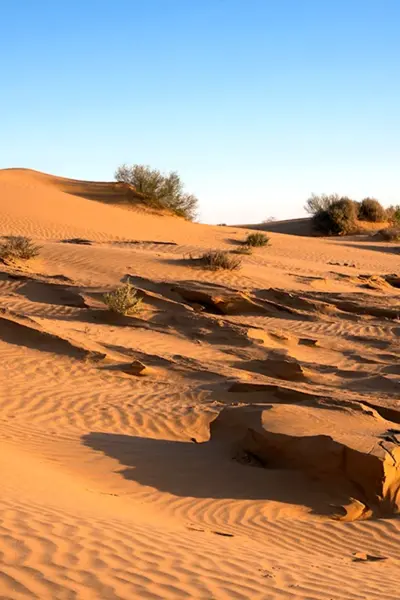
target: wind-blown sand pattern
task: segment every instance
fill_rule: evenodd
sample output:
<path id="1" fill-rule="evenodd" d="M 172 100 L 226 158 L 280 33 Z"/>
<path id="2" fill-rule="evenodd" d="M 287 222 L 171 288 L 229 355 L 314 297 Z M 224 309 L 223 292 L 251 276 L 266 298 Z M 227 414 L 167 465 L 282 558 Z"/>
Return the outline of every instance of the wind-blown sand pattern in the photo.
<path id="1" fill-rule="evenodd" d="M 194 224 L 172 217 L 153 214 L 139 205 L 131 210 L 121 205 L 121 189 L 112 184 L 84 183 L 19 169 L 0 171 L 0 235 L 29 235 L 42 247 L 40 256 L 26 264 L 0 264 L 0 471 L 1 485 L 0 556 L 0 599 L 233 599 L 392 600 L 399 596 L 400 549 L 399 492 L 400 389 L 399 344 L 400 329 L 399 246 L 362 240 L 328 240 L 271 233 L 271 246 L 244 257 L 241 271 L 215 273 L 192 267 L 186 258 L 212 248 L 230 249 L 247 235 L 245 229 Z M 100 298 L 128 277 L 139 291 L 144 307 L 133 317 L 113 317 Z"/>

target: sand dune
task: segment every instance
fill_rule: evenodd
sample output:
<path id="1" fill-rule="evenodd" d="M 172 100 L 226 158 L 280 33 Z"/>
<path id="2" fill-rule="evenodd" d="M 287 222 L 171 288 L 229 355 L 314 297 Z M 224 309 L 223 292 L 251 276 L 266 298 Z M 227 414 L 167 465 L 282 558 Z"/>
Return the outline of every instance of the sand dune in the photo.
<path id="1" fill-rule="evenodd" d="M 308 216 L 304 218 L 292 219 L 277 221 L 268 221 L 263 223 L 243 225 L 243 227 L 257 230 L 301 236 L 309 236 L 313 234 L 311 220 Z"/>
<path id="2" fill-rule="evenodd" d="M 400 481 L 399 464 L 400 401 L 399 246 L 378 242 L 314 239 L 271 232 L 271 245 L 244 257 L 241 271 L 211 272 L 193 266 L 186 258 L 212 248 L 232 249 L 247 233 L 240 227 L 214 227 L 192 223 L 125 205 L 125 190 L 113 184 L 70 180 L 21 169 L 0 170 L 0 235 L 30 235 L 41 247 L 40 256 L 27 263 L 0 263 L 0 476 L 2 482 L 0 536 L 0 597 L 6 599 L 225 599 L 378 600 L 398 598 Z M 142 299 L 142 310 L 134 316 L 112 316 L 101 301 L 102 295 L 129 277 Z"/>

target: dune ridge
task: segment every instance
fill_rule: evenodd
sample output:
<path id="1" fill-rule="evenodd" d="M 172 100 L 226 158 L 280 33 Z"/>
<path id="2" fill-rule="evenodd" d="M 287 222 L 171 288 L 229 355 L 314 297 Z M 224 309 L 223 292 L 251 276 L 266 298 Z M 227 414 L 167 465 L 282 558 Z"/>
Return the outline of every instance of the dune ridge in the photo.
<path id="1" fill-rule="evenodd" d="M 0 597 L 7 599 L 210 599 L 391 600 L 398 596 L 400 483 L 399 246 L 385 243 L 300 237 L 271 232 L 271 245 L 244 257 L 240 271 L 211 272 L 192 266 L 186 258 L 213 248 L 232 249 L 248 233 L 241 228 L 208 226 L 121 205 L 123 193 L 111 183 L 81 182 L 20 169 L 0 170 L 0 235 L 30 235 L 41 247 L 40 256 L 26 263 L 0 262 L 0 476 L 2 481 L 0 535 Z M 142 310 L 133 316 L 112 316 L 102 301 L 103 293 L 129 279 L 142 299 Z"/>

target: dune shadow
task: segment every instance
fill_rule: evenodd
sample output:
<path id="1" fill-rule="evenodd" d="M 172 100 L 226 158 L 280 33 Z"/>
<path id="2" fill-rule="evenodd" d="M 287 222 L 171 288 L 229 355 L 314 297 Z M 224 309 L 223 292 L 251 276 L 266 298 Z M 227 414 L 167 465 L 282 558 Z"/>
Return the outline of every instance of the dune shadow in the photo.
<path id="1" fill-rule="evenodd" d="M 205 382 L 212 382 L 219 381 L 225 377 L 214 369 L 207 368 L 197 361 L 189 357 L 181 355 L 175 355 L 170 358 L 166 358 L 159 355 L 143 352 L 114 344 L 102 343 L 106 349 L 126 355 L 133 361 L 138 360 L 143 363 L 148 367 L 157 369 L 158 368 L 183 375 L 184 373 L 185 378 L 190 379 L 201 380 Z M 126 364 L 108 366 L 103 367 L 106 370 L 113 371 L 124 371 Z"/>
<path id="2" fill-rule="evenodd" d="M 84 181 L 64 179 L 60 179 L 57 187 L 65 193 L 75 196 L 81 197 L 90 200 L 110 204 L 124 205 L 129 206 L 135 204 L 143 204 L 145 200 L 144 196 L 136 191 L 132 186 L 119 182 L 106 182 Z"/>
<path id="3" fill-rule="evenodd" d="M 152 240 L 124 240 L 120 241 L 112 241 L 111 244 L 118 246 L 126 246 L 128 247 L 132 245 L 134 246 L 141 245 L 175 246 L 179 246 L 177 242 L 170 241 Z"/>
<path id="4" fill-rule="evenodd" d="M 16 320 L 5 315 L 0 315 L 0 340 L 9 344 L 25 347 L 34 350 L 80 359 L 88 357 L 90 353 L 86 350 L 74 344 L 68 340 L 41 329 L 26 317 L 21 318 Z"/>
<path id="5" fill-rule="evenodd" d="M 60 240 L 60 243 L 69 244 L 81 245 L 90 246 L 94 244 L 95 243 L 91 240 L 85 238 L 81 238 L 77 237 L 78 238 L 67 238 Z"/>
<path id="6" fill-rule="evenodd" d="M 355 248 L 366 250 L 374 251 L 389 254 L 395 254 L 400 255 L 400 245 L 394 245 L 389 247 L 387 246 L 380 246 L 378 242 L 376 245 L 374 244 L 364 242 L 357 243 L 341 243 L 340 245 L 354 249 Z M 380 242 L 383 244 L 384 242 Z"/>
<path id="7" fill-rule="evenodd" d="M 18 288 L 18 292 L 28 300 L 35 303 L 47 304 L 70 307 L 77 308 L 88 308 L 88 307 L 78 290 L 76 292 L 74 287 L 60 284 L 47 283 L 33 280 L 24 282 L 22 286 Z"/>
<path id="8" fill-rule="evenodd" d="M 316 235 L 312 228 L 311 220 L 308 216 L 304 218 L 300 218 L 280 221 L 269 221 L 264 223 L 254 224 L 245 224 L 237 225 L 234 227 L 249 229 L 259 231 L 282 233 L 292 235 L 306 237 L 321 237 Z"/>
<path id="9" fill-rule="evenodd" d="M 268 469 L 241 463 L 233 459 L 226 442 L 212 440 L 201 443 L 162 440 L 115 434 L 92 432 L 82 437 L 83 445 L 119 461 L 121 468 L 118 473 L 124 478 L 179 497 L 242 500 L 267 500 L 310 508 L 316 514 L 330 514 L 332 510 L 331 502 L 332 496 L 317 482 L 312 480 L 300 471 L 279 469 Z"/>
<path id="10" fill-rule="evenodd" d="M 246 240 L 244 239 L 226 238 L 224 241 L 228 244 L 233 246 L 237 246 L 241 247 L 246 246 Z"/>
<path id="11" fill-rule="evenodd" d="M 201 262 L 196 253 L 191 256 L 185 256 L 170 258 L 160 258 L 160 262 L 166 265 L 181 267 L 185 267 L 189 268 L 207 270 L 201 264 Z"/>

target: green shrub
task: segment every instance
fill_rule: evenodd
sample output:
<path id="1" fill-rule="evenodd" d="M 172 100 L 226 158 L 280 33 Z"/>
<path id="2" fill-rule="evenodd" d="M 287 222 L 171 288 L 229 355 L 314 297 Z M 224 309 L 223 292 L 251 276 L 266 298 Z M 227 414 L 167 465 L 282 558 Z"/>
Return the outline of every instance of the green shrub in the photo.
<path id="1" fill-rule="evenodd" d="M 356 202 L 346 197 L 343 197 L 335 201 L 325 210 L 320 210 L 312 217 L 312 223 L 314 230 L 318 233 L 325 235 L 344 235 L 352 233 L 356 230 L 356 223 L 358 215 L 358 207 Z"/>
<path id="2" fill-rule="evenodd" d="M 326 211 L 334 203 L 340 201 L 340 196 L 337 194 L 329 194 L 331 195 L 323 194 L 319 195 L 312 194 L 310 198 L 306 202 L 304 208 L 307 213 L 314 215 L 321 211 Z"/>
<path id="3" fill-rule="evenodd" d="M 0 259 L 7 260 L 19 259 L 22 260 L 28 260 L 39 255 L 40 247 L 33 243 L 31 239 L 23 236 L 8 236 L 0 245 Z"/>
<path id="4" fill-rule="evenodd" d="M 109 293 L 104 294 L 103 299 L 104 302 L 112 312 L 125 315 L 138 311 L 143 300 L 137 295 L 137 291 L 129 281 Z"/>
<path id="5" fill-rule="evenodd" d="M 238 270 L 241 266 L 241 259 L 234 257 L 229 253 L 224 251 L 208 251 L 201 256 L 198 261 L 202 267 L 214 270 L 218 270 L 222 269 L 229 270 Z"/>
<path id="6" fill-rule="evenodd" d="M 131 165 L 133 166 L 122 165 L 115 173 L 115 179 L 119 182 L 128 183 L 145 196 L 149 205 L 157 208 L 161 208 L 170 210 L 176 214 L 190 220 L 195 219 L 198 203 L 197 198 L 193 195 L 184 192 L 183 184 L 179 176 L 175 171 L 165 175 L 158 170 L 144 165 Z"/>
<path id="7" fill-rule="evenodd" d="M 252 233 L 248 235 L 245 241 L 245 245 L 251 247 L 263 247 L 269 244 L 270 238 L 266 235 L 260 232 L 256 232 L 258 233 Z"/>
<path id="8" fill-rule="evenodd" d="M 386 212 L 384 208 L 379 201 L 373 198 L 366 198 L 361 201 L 359 209 L 358 218 L 361 220 L 373 222 L 382 222 L 386 220 L 387 216 Z"/>

